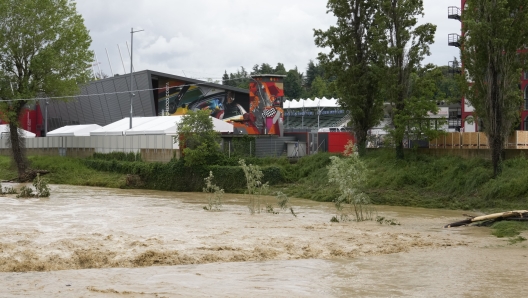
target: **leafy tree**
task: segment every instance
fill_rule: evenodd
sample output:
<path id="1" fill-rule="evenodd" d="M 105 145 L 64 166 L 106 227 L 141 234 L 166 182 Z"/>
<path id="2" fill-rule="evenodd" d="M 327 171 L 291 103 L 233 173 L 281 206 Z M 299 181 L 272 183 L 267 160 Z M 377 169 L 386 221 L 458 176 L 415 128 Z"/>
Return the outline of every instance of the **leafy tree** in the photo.
<path id="1" fill-rule="evenodd" d="M 248 73 L 245 68 L 242 65 L 239 71 L 237 68 L 237 72 L 233 74 L 232 72 L 230 75 L 231 83 L 230 83 L 232 86 L 244 89 L 249 89 L 249 85 L 250 77 Z"/>
<path id="2" fill-rule="evenodd" d="M 440 134 L 439 127 L 446 123 L 446 119 L 432 119 L 426 116 L 430 112 L 434 113 L 438 111 L 437 101 L 441 101 L 445 99 L 439 91 L 437 83 L 443 77 L 441 69 L 437 68 L 434 65 L 430 64 L 420 68 L 416 72 L 412 73 L 409 78 L 409 87 L 405 96 L 405 102 L 406 108 L 398 113 L 394 113 L 393 120 L 399 127 L 403 129 L 408 139 L 421 139 L 425 136 L 430 139 L 434 139 Z M 394 129 L 389 130 L 393 138 L 396 138 L 399 132 Z"/>
<path id="3" fill-rule="evenodd" d="M 227 71 L 225 71 L 224 75 L 222 77 L 222 84 L 225 85 L 230 85 L 229 76 L 227 73 Z"/>
<path id="4" fill-rule="evenodd" d="M 1 113 L 3 118 L 9 122 L 10 133 L 9 137 L 14 160 L 18 170 L 19 179 L 23 177 L 27 167 L 27 163 L 24 151 L 24 139 L 18 134 L 19 116 L 29 99 L 41 94 L 50 96 L 73 95 L 79 91 L 79 84 L 89 81 L 90 75 L 89 63 L 93 60 L 93 54 L 89 49 L 91 39 L 81 16 L 76 11 L 75 3 L 68 0 L 0 0 L 0 78 L 1 84 L 0 89 Z"/>
<path id="5" fill-rule="evenodd" d="M 312 59 L 310 60 L 307 66 L 306 74 L 305 83 L 308 87 L 312 87 L 312 82 L 314 81 L 316 77 L 319 77 L 324 78 L 325 76 L 323 67 L 319 64 L 315 64 Z"/>
<path id="6" fill-rule="evenodd" d="M 418 103 L 407 104 L 409 98 L 412 94 L 411 86 L 413 73 L 417 73 L 425 55 L 430 55 L 429 47 L 434 41 L 434 36 L 436 29 L 435 25 L 428 23 L 417 26 L 417 15 L 423 15 L 423 0 L 381 0 L 380 27 L 385 30 L 385 41 L 387 45 L 387 63 L 388 69 L 384 89 L 386 99 L 390 102 L 392 110 L 392 119 L 394 128 L 393 135 L 396 147 L 396 158 L 404 158 L 403 141 L 406 131 L 406 125 L 407 115 L 413 114 L 417 117 L 425 117 L 426 113 L 420 114 L 415 111 L 409 111 Z M 414 100 L 425 99 L 424 97 L 415 97 Z"/>
<path id="7" fill-rule="evenodd" d="M 522 91 L 518 88 L 520 70 L 528 68 L 527 53 L 525 49 L 528 42 L 528 12 L 525 0 L 467 0 L 467 7 L 463 12 L 464 20 L 462 44 L 462 62 L 468 74 L 465 78 L 466 83 L 462 85 L 467 99 L 475 109 L 476 114 L 482 122 L 490 145 L 494 176 L 500 175 L 503 150 L 506 139 L 514 128 L 515 122 L 519 117 L 520 108 L 522 104 Z"/>
<path id="8" fill-rule="evenodd" d="M 269 64 L 267 63 L 263 63 L 260 68 L 260 74 L 274 74 L 275 72 L 274 68 Z"/>
<path id="9" fill-rule="evenodd" d="M 285 96 L 291 99 L 298 99 L 302 97 L 303 93 L 303 74 L 298 71 L 297 67 L 294 68 L 296 69 L 292 69 L 288 71 L 287 75 L 284 79 L 284 88 Z"/>
<path id="10" fill-rule="evenodd" d="M 318 30 L 314 31 L 316 45 L 322 48 L 330 48 L 330 53 L 319 53 L 318 58 L 327 76 L 335 77 L 335 89 L 341 105 L 350 112 L 360 155 L 364 155 L 366 151 L 366 141 L 368 130 L 379 123 L 383 115 L 383 99 L 381 86 L 383 78 L 381 73 L 385 67 L 384 63 L 385 47 L 381 41 L 383 37 L 380 27 L 380 13 L 379 1 L 349 0 L 328 0 L 327 8 L 337 17 L 337 25 L 330 27 L 327 31 Z M 312 82 L 312 89 L 316 81 L 318 69 L 311 60 L 308 66 L 309 78 Z"/>
<path id="11" fill-rule="evenodd" d="M 206 110 L 201 110 L 193 111 L 189 110 L 187 114 L 183 116 L 177 127 L 177 134 L 180 139 L 180 148 L 183 148 L 183 155 L 186 166 L 204 166 L 208 164 L 212 164 L 212 161 L 218 157 L 220 153 L 219 140 L 219 135 L 214 129 L 213 123 L 210 117 L 210 111 Z"/>
<path id="12" fill-rule="evenodd" d="M 274 73 L 280 75 L 287 75 L 287 72 L 283 63 L 278 63 L 276 67 L 275 68 Z"/>
<path id="13" fill-rule="evenodd" d="M 436 101 L 444 101 L 447 103 L 459 103 L 462 96 L 461 90 L 458 80 L 459 74 L 455 73 L 450 73 L 449 66 L 436 66 L 442 75 L 436 79 L 436 86 L 438 90 L 434 97 Z"/>

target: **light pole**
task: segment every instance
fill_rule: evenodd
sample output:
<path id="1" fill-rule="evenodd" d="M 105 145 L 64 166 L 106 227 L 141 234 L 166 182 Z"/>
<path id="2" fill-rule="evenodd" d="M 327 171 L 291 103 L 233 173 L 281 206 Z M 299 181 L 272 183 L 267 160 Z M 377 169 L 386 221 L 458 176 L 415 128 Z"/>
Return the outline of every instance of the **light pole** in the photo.
<path id="1" fill-rule="evenodd" d="M 133 88 L 133 35 L 134 33 L 143 31 L 145 30 L 140 30 L 134 31 L 132 27 L 131 30 L 131 44 L 130 57 L 131 61 L 130 76 L 131 80 L 130 89 L 130 124 L 129 128 L 131 129 L 132 128 L 133 108 L 133 97 L 136 95 L 132 92 Z"/>

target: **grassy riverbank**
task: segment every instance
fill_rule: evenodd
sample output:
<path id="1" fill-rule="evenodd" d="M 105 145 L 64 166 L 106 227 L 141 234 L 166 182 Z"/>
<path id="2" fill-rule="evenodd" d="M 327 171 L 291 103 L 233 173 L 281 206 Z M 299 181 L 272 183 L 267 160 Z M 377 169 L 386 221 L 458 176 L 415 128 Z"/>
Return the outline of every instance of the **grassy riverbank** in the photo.
<path id="1" fill-rule="evenodd" d="M 431 208 L 442 208 L 492 211 L 493 210 L 528 209 L 528 158 L 518 158 L 505 161 L 503 174 L 498 179 L 492 179 L 491 163 L 482 159 L 465 159 L 453 156 L 435 157 L 408 152 L 405 160 L 395 160 L 393 151 L 381 151 L 370 152 L 364 160 L 370 170 L 368 181 L 363 189 L 370 197 L 375 204 L 407 206 Z M 218 184 L 228 192 L 244 192 L 244 180 L 236 159 L 225 159 L 216 161 L 217 165 L 202 169 L 189 170 L 177 162 L 165 164 L 111 160 L 103 158 L 84 160 L 60 157 L 42 157 L 30 157 L 32 168 L 52 171 L 47 177 L 51 183 L 112 187 L 133 187 L 179 191 L 200 191 L 204 179 L 210 170 L 214 172 Z M 291 196 L 321 201 L 332 201 L 337 194 L 336 188 L 328 183 L 326 167 L 329 163 L 330 154 L 323 153 L 303 158 L 293 165 L 286 158 L 247 159 L 246 163 L 262 165 L 266 181 L 270 181 L 272 190 L 281 190 Z M 16 175 L 8 157 L 0 157 L 0 180 L 13 179 Z M 127 186 L 126 178 L 127 174 L 134 174 L 141 181 Z"/>

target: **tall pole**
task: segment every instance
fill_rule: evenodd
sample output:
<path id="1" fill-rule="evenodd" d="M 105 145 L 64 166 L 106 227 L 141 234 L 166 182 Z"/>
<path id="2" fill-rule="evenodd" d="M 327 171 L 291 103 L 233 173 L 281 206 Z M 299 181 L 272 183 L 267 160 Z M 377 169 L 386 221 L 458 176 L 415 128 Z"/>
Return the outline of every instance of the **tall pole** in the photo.
<path id="1" fill-rule="evenodd" d="M 133 90 L 133 34 L 137 32 L 143 31 L 145 30 L 141 30 L 135 31 L 131 27 L 131 41 L 130 58 L 131 62 L 130 73 L 131 82 L 130 87 L 130 123 L 129 127 L 130 129 L 132 128 L 133 108 L 133 97 L 136 95 L 132 92 Z"/>

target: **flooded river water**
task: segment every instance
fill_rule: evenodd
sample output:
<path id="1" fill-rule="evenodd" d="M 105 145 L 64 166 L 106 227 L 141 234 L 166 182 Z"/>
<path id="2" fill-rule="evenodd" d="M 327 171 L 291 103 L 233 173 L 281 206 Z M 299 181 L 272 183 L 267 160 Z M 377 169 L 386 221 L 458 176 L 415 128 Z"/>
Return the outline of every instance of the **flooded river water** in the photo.
<path id="1" fill-rule="evenodd" d="M 203 194 L 111 189 L 53 185 L 50 199 L 18 199 L 10 195 L 0 196 L 0 297 L 181 297 L 198 296 L 231 297 L 265 296 L 284 297 L 517 297 L 528 279 L 528 249 L 525 243 L 509 245 L 507 241 L 490 235 L 489 228 L 469 227 L 443 229 L 442 225 L 462 219 L 463 211 L 377 206 L 377 215 L 398 221 L 401 225 L 381 225 L 375 221 L 335 223 L 329 222 L 335 211 L 332 204 L 301 200 L 291 200 L 298 217 L 284 211 L 277 214 L 266 213 L 250 215 L 244 195 L 227 195 L 221 212 L 205 212 L 206 198 Z"/>

